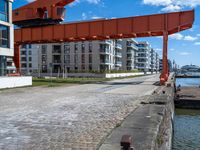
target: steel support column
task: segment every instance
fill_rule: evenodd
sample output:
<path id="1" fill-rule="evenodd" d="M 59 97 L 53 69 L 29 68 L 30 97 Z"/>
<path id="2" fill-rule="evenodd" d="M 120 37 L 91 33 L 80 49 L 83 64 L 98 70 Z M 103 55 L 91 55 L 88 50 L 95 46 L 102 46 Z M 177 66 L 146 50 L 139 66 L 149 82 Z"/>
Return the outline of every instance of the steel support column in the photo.
<path id="1" fill-rule="evenodd" d="M 169 74 L 168 61 L 168 33 L 166 30 L 163 34 L 163 58 L 162 62 L 163 64 L 163 69 L 160 77 L 160 81 L 161 85 L 164 85 L 165 83 L 168 79 Z"/>
<path id="2" fill-rule="evenodd" d="M 20 45 L 16 44 L 14 46 L 14 61 L 17 71 L 17 73 L 20 73 L 21 71 L 20 58 Z"/>

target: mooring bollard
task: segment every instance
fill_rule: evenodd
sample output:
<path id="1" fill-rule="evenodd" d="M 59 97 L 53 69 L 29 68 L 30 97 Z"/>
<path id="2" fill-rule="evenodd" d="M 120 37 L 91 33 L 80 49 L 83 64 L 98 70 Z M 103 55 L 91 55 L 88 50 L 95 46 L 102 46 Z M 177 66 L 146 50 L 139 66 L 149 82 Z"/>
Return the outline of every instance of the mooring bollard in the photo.
<path id="1" fill-rule="evenodd" d="M 120 142 L 122 149 L 123 150 L 132 150 L 131 146 L 132 144 L 132 140 L 133 140 L 131 136 L 129 135 L 123 135 L 121 140 L 121 144 Z"/>

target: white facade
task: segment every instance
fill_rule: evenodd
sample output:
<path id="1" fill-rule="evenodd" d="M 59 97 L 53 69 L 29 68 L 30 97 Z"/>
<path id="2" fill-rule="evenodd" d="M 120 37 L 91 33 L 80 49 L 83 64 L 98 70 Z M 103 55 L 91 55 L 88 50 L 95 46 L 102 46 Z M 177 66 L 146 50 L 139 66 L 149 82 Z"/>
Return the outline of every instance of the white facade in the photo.
<path id="1" fill-rule="evenodd" d="M 137 59 L 138 49 L 137 45 L 139 43 L 133 39 L 123 39 L 122 45 L 123 47 L 122 56 L 123 54 L 122 64 L 123 64 L 122 66 L 123 70 L 132 70 L 137 69 Z"/>
<path id="2" fill-rule="evenodd" d="M 6 75 L 7 71 L 7 59 L 9 59 L 14 56 L 14 42 L 13 35 L 14 30 L 12 22 L 12 0 L 0 0 L 0 6 L 1 4 L 0 11 L 0 76 Z"/>
<path id="3" fill-rule="evenodd" d="M 104 41 L 88 41 L 84 42 L 56 43 L 52 44 L 30 45 L 26 45 L 22 46 L 21 51 L 21 66 L 22 70 L 25 74 L 38 73 L 52 73 L 75 72 L 88 72 L 95 71 L 100 72 L 112 70 L 122 70 L 122 46 L 121 44 L 122 40 L 106 40 Z M 30 51 L 31 53 L 33 55 L 30 55 Z"/>
<path id="4" fill-rule="evenodd" d="M 40 72 L 38 71 L 39 65 L 39 46 L 37 45 L 32 45 L 28 44 L 30 45 L 22 45 L 20 49 L 20 53 L 21 67 L 21 73 L 23 74 L 30 75 L 34 72 Z"/>
<path id="5" fill-rule="evenodd" d="M 60 43 L 32 45 L 25 45 L 21 47 L 21 70 L 23 74 L 30 75 L 39 76 L 44 73 L 47 77 L 51 74 L 54 76 L 60 76 L 61 74 L 72 73 L 107 72 L 114 70 L 123 70 L 123 71 L 139 69 L 146 72 L 151 72 L 151 65 L 154 66 L 153 71 L 156 71 L 156 55 L 155 50 L 152 56 L 151 53 L 151 49 L 150 45 L 146 42 L 138 42 L 133 39 L 126 39 L 121 40 L 117 40 L 91 41 L 80 42 Z M 152 61 L 151 57 L 155 60 Z M 144 64 L 144 66 L 141 65 Z"/>
<path id="6" fill-rule="evenodd" d="M 137 62 L 138 66 L 138 69 L 142 71 L 148 72 L 151 71 L 151 49 L 152 49 L 149 43 L 147 42 L 140 42 L 137 44 L 138 48 L 138 58 L 137 56 L 138 64 Z"/>

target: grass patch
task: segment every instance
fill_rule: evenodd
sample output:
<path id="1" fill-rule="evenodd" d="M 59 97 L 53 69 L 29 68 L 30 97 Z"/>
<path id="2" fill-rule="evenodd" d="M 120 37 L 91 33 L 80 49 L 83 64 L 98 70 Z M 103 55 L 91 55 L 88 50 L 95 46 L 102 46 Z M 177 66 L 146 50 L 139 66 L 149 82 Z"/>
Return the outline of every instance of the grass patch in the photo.
<path id="1" fill-rule="evenodd" d="M 43 78 L 33 78 L 33 86 L 42 86 L 53 87 L 60 86 L 68 84 L 89 84 L 101 82 L 111 81 L 117 79 L 121 79 L 132 78 L 142 76 L 144 75 L 139 75 L 137 76 L 122 77 L 116 78 L 64 78 L 66 79 L 60 78 L 45 79 Z"/>

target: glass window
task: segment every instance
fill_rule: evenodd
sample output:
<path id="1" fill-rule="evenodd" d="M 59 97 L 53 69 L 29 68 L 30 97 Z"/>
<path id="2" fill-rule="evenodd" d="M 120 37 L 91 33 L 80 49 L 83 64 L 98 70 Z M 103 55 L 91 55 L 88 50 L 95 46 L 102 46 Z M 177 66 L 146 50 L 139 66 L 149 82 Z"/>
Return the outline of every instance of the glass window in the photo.
<path id="1" fill-rule="evenodd" d="M 8 20 L 8 1 L 6 0 L 0 0 L 0 20 L 5 21 L 7 22 Z"/>
<path id="2" fill-rule="evenodd" d="M 6 26 L 0 25 L 0 47 L 7 48 L 9 48 L 9 28 Z"/>

